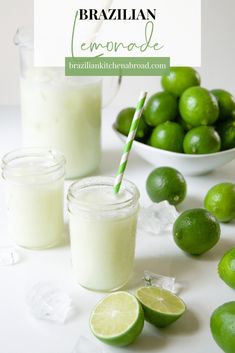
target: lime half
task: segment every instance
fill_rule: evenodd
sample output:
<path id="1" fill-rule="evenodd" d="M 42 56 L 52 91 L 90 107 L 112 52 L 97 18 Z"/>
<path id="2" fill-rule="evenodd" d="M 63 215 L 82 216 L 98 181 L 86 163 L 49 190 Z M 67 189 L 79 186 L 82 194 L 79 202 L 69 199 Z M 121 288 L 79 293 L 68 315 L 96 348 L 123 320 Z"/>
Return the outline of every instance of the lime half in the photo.
<path id="1" fill-rule="evenodd" d="M 183 301 L 179 297 L 164 289 L 156 287 L 143 287 L 138 289 L 136 294 L 138 299 L 143 306 L 144 312 L 145 320 L 154 325 L 158 327 L 165 327 L 169 325 L 181 317 L 185 311 L 186 307 Z"/>
<path id="2" fill-rule="evenodd" d="M 91 314 L 90 321 L 90 327 L 92 332 L 98 339 L 107 344 L 115 346 L 125 346 L 131 344 L 139 335 L 143 329 L 144 321 L 144 317 L 143 310 L 136 297 L 126 292 L 117 292 L 109 295 L 99 302 Z"/>

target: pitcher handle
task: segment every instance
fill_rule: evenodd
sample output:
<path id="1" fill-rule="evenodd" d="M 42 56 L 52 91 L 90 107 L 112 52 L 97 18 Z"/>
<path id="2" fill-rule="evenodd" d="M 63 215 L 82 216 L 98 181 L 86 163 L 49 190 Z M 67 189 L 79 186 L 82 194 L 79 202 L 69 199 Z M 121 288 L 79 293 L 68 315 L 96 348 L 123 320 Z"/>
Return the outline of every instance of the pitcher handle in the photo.
<path id="1" fill-rule="evenodd" d="M 104 108 L 108 106 L 113 100 L 116 96 L 119 91 L 120 88 L 122 83 L 122 76 L 117 76 L 113 77 L 108 77 L 103 78 L 103 95 L 105 98 L 103 99 L 103 103 L 102 107 Z M 106 80 L 109 78 L 111 82 L 110 83 L 105 89 L 104 85 L 104 81 Z M 107 91 L 109 92 L 104 92 Z"/>

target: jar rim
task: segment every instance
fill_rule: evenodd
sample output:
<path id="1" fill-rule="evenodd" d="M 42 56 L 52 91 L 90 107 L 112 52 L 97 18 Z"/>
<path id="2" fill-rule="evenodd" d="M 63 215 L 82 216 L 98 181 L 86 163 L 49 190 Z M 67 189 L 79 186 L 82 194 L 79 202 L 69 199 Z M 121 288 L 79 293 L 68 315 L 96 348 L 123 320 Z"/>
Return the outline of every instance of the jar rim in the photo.
<path id="1" fill-rule="evenodd" d="M 59 171 L 59 170 L 65 166 L 66 161 L 64 155 L 60 152 L 56 150 L 44 148 L 34 147 L 14 149 L 13 150 L 4 155 L 2 159 L 2 163 L 1 167 L 2 171 L 2 177 L 5 179 L 12 176 L 15 177 L 21 177 L 26 176 L 35 177 L 46 176 Z M 22 163 L 31 158 L 31 161 L 26 165 L 25 172 L 22 173 Z M 39 164 L 39 159 L 45 161 L 50 161 L 49 165 L 43 164 Z M 65 169 L 62 174 L 65 175 Z M 33 168 L 38 167 L 36 170 Z"/>
<path id="2" fill-rule="evenodd" d="M 68 191 L 67 199 L 69 203 L 73 203 L 77 207 L 85 211 L 99 211 L 103 212 L 108 211 L 112 211 L 135 205 L 138 201 L 140 197 L 140 194 L 138 189 L 134 183 L 126 179 L 123 179 L 121 189 L 127 190 L 131 196 L 126 199 L 111 203 L 102 205 L 101 204 L 97 205 L 97 208 L 91 208 L 90 202 L 80 201 L 78 197 L 80 191 L 89 188 L 104 186 L 104 187 L 108 186 L 113 187 L 115 179 L 114 177 L 100 176 L 93 176 L 91 177 L 84 178 L 71 184 Z"/>

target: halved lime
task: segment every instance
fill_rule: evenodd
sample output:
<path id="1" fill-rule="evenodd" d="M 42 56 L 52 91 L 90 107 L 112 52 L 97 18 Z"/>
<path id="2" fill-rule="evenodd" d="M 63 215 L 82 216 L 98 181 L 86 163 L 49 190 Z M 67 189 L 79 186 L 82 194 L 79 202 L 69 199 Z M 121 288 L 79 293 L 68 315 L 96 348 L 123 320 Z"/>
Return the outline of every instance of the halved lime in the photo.
<path id="1" fill-rule="evenodd" d="M 186 310 L 186 306 L 182 300 L 177 296 L 170 292 L 164 289 L 157 287 L 143 287 L 138 289 L 136 295 L 143 307 L 145 320 L 157 327 L 165 327 L 171 324 L 181 317 Z"/>
<path id="2" fill-rule="evenodd" d="M 120 292 L 112 293 L 101 300 L 94 309 L 90 318 L 90 327 L 92 332 L 98 339 L 107 344 L 117 346 L 125 346 L 131 344 L 139 335 L 143 329 L 144 321 L 144 316 L 142 308 L 136 297 L 126 292 Z"/>

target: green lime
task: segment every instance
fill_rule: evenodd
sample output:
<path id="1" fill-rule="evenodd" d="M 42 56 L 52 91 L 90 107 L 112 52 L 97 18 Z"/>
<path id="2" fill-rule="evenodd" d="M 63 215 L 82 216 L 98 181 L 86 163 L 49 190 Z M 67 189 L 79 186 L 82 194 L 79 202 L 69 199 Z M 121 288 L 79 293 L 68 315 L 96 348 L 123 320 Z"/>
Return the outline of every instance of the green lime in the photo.
<path id="1" fill-rule="evenodd" d="M 195 70 L 191 67 L 171 67 L 170 70 L 170 74 L 162 77 L 161 82 L 163 89 L 173 94 L 177 97 L 180 97 L 185 90 L 191 87 L 196 86 L 200 86 L 200 77 L 197 71 Z"/>
<path id="2" fill-rule="evenodd" d="M 222 350 L 226 353 L 235 353 L 235 300 L 224 304 L 216 309 L 213 313 L 210 320 L 210 324 L 211 332 L 215 341 Z"/>
<path id="3" fill-rule="evenodd" d="M 209 211 L 216 217 L 219 222 L 228 222 L 232 221 L 235 217 L 235 184 L 227 182 L 228 183 L 221 183 L 214 186 L 209 190 L 204 200 L 204 204 L 205 208 Z"/>
<path id="4" fill-rule="evenodd" d="M 184 313 L 186 309 L 184 302 L 177 296 L 170 292 L 164 289 L 157 287 L 143 287 L 138 289 L 136 295 L 138 299 L 142 305 L 144 312 L 144 316 L 145 320 L 155 326 L 160 328 L 165 327 L 171 324 L 181 317 Z"/>
<path id="5" fill-rule="evenodd" d="M 167 122 L 161 124 L 156 127 L 153 131 L 150 137 L 149 144 L 152 146 L 157 148 L 180 153 L 183 152 L 183 148 L 184 132 L 182 126 L 174 122 L 167 121 Z"/>
<path id="6" fill-rule="evenodd" d="M 190 254 L 195 255 L 199 255 L 209 250 L 219 241 L 220 235 L 220 226 L 215 217 L 209 212 L 203 209 L 198 208 L 196 209 L 191 209 L 183 212 L 177 219 L 174 224 L 173 229 L 173 233 L 174 239 L 177 245 L 184 251 Z"/>
<path id="7" fill-rule="evenodd" d="M 221 143 L 220 137 L 213 127 L 205 126 L 200 126 L 192 129 L 186 134 L 184 140 L 183 144 L 184 152 L 188 154 L 205 154 L 214 153 L 220 151 Z"/>
<path id="8" fill-rule="evenodd" d="M 230 119 L 230 120 L 223 122 L 217 125 L 216 128 L 221 138 L 222 150 L 227 150 L 233 148 L 235 148 L 235 121 L 234 119 Z"/>
<path id="9" fill-rule="evenodd" d="M 218 272 L 221 279 L 229 286 L 234 289 L 235 289 L 235 248 L 233 248 L 226 252 L 220 261 L 218 267 Z"/>
<path id="10" fill-rule="evenodd" d="M 136 297 L 126 292 L 117 292 L 109 295 L 104 298 L 97 304 L 90 317 L 90 327 L 92 332 L 98 339 L 107 344 L 115 346 L 125 346 L 131 344 L 140 334 L 143 328 L 144 322 L 144 316 L 142 308 Z"/>
<path id="11" fill-rule="evenodd" d="M 219 119 L 220 121 L 232 118 L 233 114 L 233 112 L 235 109 L 235 97 L 230 93 L 224 90 L 220 89 L 215 89 L 210 92 L 216 97 L 219 105 Z"/>
<path id="12" fill-rule="evenodd" d="M 117 130 L 118 131 L 126 136 L 128 135 L 131 125 L 135 112 L 135 108 L 127 108 L 120 111 L 116 119 L 115 126 Z M 145 119 L 144 114 L 143 114 L 140 120 L 135 139 L 138 140 L 142 141 L 148 134 L 150 129 L 149 126 L 145 123 Z"/>
<path id="13" fill-rule="evenodd" d="M 169 120 L 173 120 L 176 118 L 178 111 L 178 106 L 177 99 L 171 94 L 167 92 L 159 92 L 155 94 L 148 100 L 148 101 L 146 105 L 145 112 L 145 119 L 148 125 L 154 127 L 164 122 Z"/>
<path id="14" fill-rule="evenodd" d="M 219 108 L 217 100 L 213 94 L 206 89 L 201 87 L 191 87 L 184 92 L 181 96 L 179 105 L 180 113 L 183 119 L 189 124 L 195 127 L 202 125 L 210 125 L 214 123 L 218 119 L 219 113 Z"/>
<path id="15" fill-rule="evenodd" d="M 159 167 L 151 172 L 148 177 L 146 183 L 146 189 L 148 194 L 150 198 L 153 202 L 160 202 L 166 200 L 172 205 L 176 205 L 180 203 L 185 199 L 187 191 L 187 185 L 185 180 L 182 174 L 175 169 L 170 167 Z"/>

